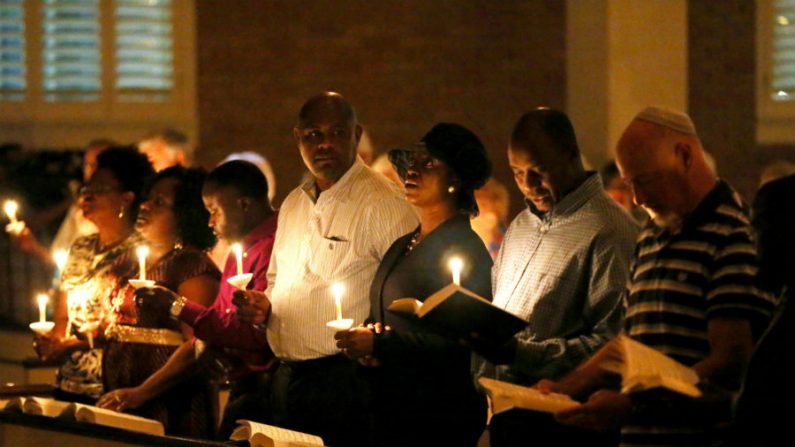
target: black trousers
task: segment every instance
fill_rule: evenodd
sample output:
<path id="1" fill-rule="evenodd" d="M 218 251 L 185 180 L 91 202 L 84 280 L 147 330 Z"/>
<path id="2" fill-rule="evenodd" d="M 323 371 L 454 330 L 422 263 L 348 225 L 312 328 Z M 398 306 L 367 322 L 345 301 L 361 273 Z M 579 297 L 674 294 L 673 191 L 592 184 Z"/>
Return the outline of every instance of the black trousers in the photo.
<path id="1" fill-rule="evenodd" d="M 311 360 L 294 362 L 282 361 L 273 374 L 271 385 L 271 407 L 274 425 L 319 436 L 327 446 L 336 447 L 359 446 L 370 445 L 371 435 L 371 424 L 367 406 L 368 398 L 367 383 L 357 375 L 355 363 L 340 354 Z"/>
<path id="2" fill-rule="evenodd" d="M 535 447 L 552 446 L 556 447 L 567 446 L 614 447 L 619 444 L 620 437 L 619 432 L 602 433 L 559 424 L 551 414 L 515 409 L 492 416 L 489 429 L 490 447 L 508 447 L 519 446 L 526 447 L 531 445 Z"/>

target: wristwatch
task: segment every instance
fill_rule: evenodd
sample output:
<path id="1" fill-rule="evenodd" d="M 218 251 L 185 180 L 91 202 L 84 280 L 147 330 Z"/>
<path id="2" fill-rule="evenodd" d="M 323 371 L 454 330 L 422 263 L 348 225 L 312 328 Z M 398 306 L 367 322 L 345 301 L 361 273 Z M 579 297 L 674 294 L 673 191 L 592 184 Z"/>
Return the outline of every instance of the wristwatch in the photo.
<path id="1" fill-rule="evenodd" d="M 184 296 L 178 296 L 172 303 L 170 309 L 170 314 L 173 319 L 178 319 L 187 300 Z"/>

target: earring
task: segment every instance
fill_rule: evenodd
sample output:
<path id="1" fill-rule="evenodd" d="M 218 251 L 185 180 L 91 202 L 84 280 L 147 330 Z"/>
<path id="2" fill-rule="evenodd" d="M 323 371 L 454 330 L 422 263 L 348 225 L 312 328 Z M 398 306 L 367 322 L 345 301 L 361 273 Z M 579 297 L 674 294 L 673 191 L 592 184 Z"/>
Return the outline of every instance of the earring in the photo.
<path id="1" fill-rule="evenodd" d="M 182 250 L 183 248 L 183 244 L 181 238 L 178 238 L 175 242 L 174 246 L 174 250 L 177 251 Z"/>
<path id="2" fill-rule="evenodd" d="M 118 218 L 121 219 L 123 218 L 125 213 L 124 212 L 124 206 L 122 205 L 118 214 Z"/>
<path id="3" fill-rule="evenodd" d="M 448 189 L 448 193 L 452 194 L 456 192 L 456 187 L 453 185 L 451 185 Z"/>

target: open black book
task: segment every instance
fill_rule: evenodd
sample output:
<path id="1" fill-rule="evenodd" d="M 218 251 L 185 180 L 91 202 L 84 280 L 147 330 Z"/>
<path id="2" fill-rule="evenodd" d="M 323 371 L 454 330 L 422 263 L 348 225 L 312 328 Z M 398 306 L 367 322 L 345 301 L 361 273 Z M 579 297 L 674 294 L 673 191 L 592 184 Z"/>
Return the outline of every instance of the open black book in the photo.
<path id="1" fill-rule="evenodd" d="M 471 291 L 455 284 L 451 283 L 430 296 L 423 302 L 413 298 L 404 298 L 393 301 L 387 309 L 394 313 L 415 315 L 432 330 L 458 338 L 469 339 L 472 333 L 477 333 L 481 339 L 497 343 L 505 341 L 526 327 L 528 323 L 522 319 L 498 307 Z"/>

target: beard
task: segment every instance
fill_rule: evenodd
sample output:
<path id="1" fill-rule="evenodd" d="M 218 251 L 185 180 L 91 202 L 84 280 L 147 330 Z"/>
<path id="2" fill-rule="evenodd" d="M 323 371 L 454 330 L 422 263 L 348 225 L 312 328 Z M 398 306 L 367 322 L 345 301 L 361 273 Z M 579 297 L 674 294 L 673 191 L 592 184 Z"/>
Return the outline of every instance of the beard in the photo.
<path id="1" fill-rule="evenodd" d="M 676 230 L 681 227 L 682 221 L 682 217 L 675 213 L 671 212 L 659 213 L 651 209 L 643 207 L 644 209 L 649 215 L 654 223 L 659 227 L 664 228 L 670 230 Z"/>

